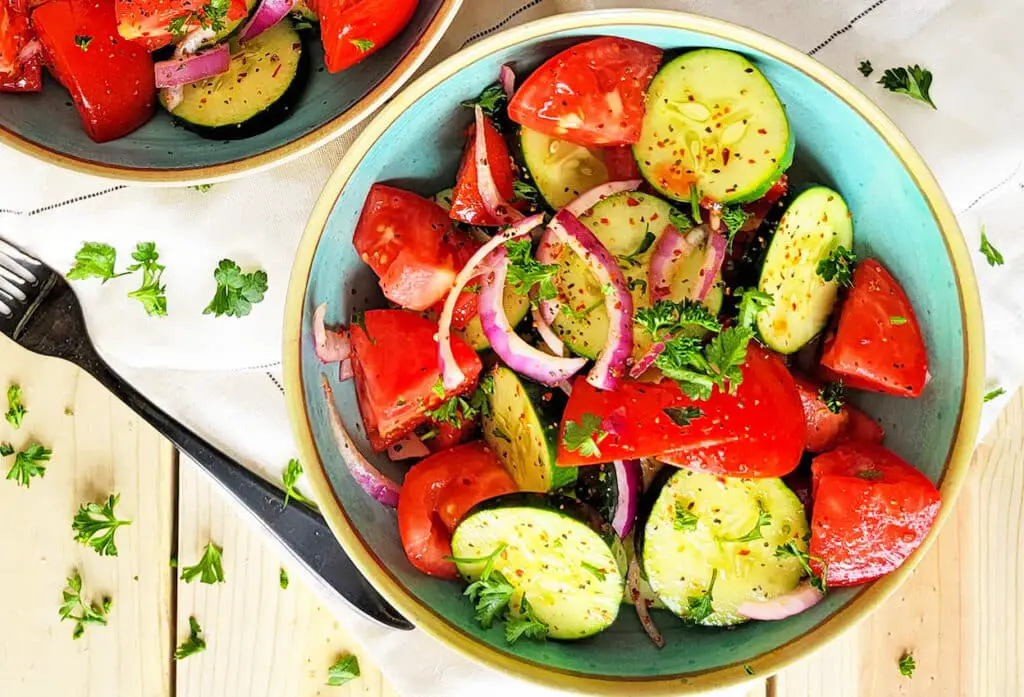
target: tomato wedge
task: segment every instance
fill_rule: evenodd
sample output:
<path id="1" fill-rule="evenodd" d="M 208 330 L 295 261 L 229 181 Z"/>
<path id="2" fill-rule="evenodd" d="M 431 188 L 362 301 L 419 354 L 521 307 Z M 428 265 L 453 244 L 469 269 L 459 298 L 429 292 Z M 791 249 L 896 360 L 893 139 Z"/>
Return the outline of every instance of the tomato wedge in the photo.
<path id="1" fill-rule="evenodd" d="M 885 436 L 885 432 L 882 426 L 870 416 L 853 405 L 847 405 L 843 407 L 849 411 L 849 420 L 845 429 L 840 435 L 836 445 L 863 442 L 877 444 L 881 444 Z"/>
<path id="2" fill-rule="evenodd" d="M 655 384 L 628 381 L 615 391 L 602 391 L 590 386 L 582 376 L 576 379 L 563 417 L 557 461 L 562 466 L 594 464 L 619 459 L 656 457 L 663 462 L 727 475 L 750 477 L 778 477 L 791 471 L 799 464 L 805 438 L 802 406 L 793 379 L 779 358 L 751 343 L 743 370 L 744 378 L 735 395 L 724 394 L 716 389 L 707 401 L 692 400 L 680 391 L 676 383 L 668 380 Z M 601 454 L 588 457 L 565 446 L 566 423 L 582 424 L 584 415 L 591 414 L 603 422 L 611 413 L 620 410 L 626 414 L 613 433 L 608 433 L 596 443 Z M 673 421 L 670 410 L 696 406 L 703 414 L 682 427 Z"/>
<path id="3" fill-rule="evenodd" d="M 361 324 L 352 323 L 350 327 L 354 376 L 361 414 L 374 450 L 380 452 L 399 440 L 427 419 L 425 412 L 436 407 L 448 398 L 472 390 L 482 367 L 480 359 L 470 346 L 456 337 L 452 338 L 454 356 L 466 378 L 456 389 L 445 391 L 443 398 L 435 392 L 440 381 L 435 335 L 437 325 L 415 314 L 400 310 L 371 310 L 364 314 Z"/>
<path id="4" fill-rule="evenodd" d="M 928 478 L 894 453 L 879 445 L 862 443 L 844 446 L 816 458 L 812 465 L 812 492 L 814 503 L 811 530 L 810 555 L 824 561 L 828 586 L 849 586 L 871 581 L 898 568 L 914 550 L 919 547 L 935 521 L 941 504 L 940 493 Z M 811 561 L 816 572 L 821 574 L 821 563 Z"/>
<path id="5" fill-rule="evenodd" d="M 483 226 L 498 226 L 502 223 L 486 210 L 479 190 L 475 154 L 475 125 L 470 129 L 452 198 L 452 202 L 449 214 L 452 219 L 472 225 Z M 485 144 L 487 161 L 497 189 L 504 201 L 512 203 L 514 197 L 513 185 L 515 178 L 512 163 L 512 159 L 504 139 L 488 118 L 484 118 Z"/>
<path id="6" fill-rule="evenodd" d="M 922 333 L 909 299 L 893 276 L 875 259 L 866 259 L 858 265 L 853 275 L 853 284 L 842 306 L 836 331 L 826 338 L 821 364 L 841 377 L 848 387 L 908 397 L 919 397 L 927 379 L 928 361 Z"/>
<path id="7" fill-rule="evenodd" d="M 474 436 L 480 421 L 476 419 L 467 419 L 461 421 L 458 427 L 446 421 L 440 422 L 432 420 L 427 421 L 431 430 L 436 432 L 435 436 L 423 442 L 432 453 L 443 451 L 470 440 Z"/>
<path id="8" fill-rule="evenodd" d="M 397 511 L 399 531 L 405 553 L 412 564 L 423 573 L 445 579 L 457 580 L 459 576 L 454 563 L 444 558 L 451 555 L 451 535 L 456 525 L 469 509 L 481 501 L 500 495 L 517 491 L 516 485 L 493 453 L 480 440 L 429 456 L 412 467 L 406 475 L 400 494 Z"/>
<path id="9" fill-rule="evenodd" d="M 0 0 L 0 92 L 31 92 L 41 90 L 41 70 L 38 56 L 27 61 L 22 59 L 20 54 L 35 36 L 29 22 L 28 15 L 15 10 L 22 9 L 26 12 L 28 8 L 15 7 Z"/>
<path id="10" fill-rule="evenodd" d="M 387 45 L 410 22 L 419 0 L 333 0 L 329 2 L 316 2 L 316 9 L 320 18 L 321 38 L 325 53 L 325 62 L 329 72 L 338 72 L 355 64 Z"/>
<path id="11" fill-rule="evenodd" d="M 182 17 L 187 19 L 196 15 L 201 15 L 206 4 L 205 0 L 116 0 L 117 29 L 120 36 L 136 43 L 150 52 L 171 44 L 175 37 L 170 30 L 171 22 Z M 230 0 L 226 13 L 226 20 L 236 21 L 245 17 L 250 12 L 245 0 Z M 199 21 L 189 21 L 182 27 L 186 33 L 200 27 Z"/>
<path id="12" fill-rule="evenodd" d="M 445 210 L 432 201 L 407 191 L 376 183 L 370 189 L 353 237 L 353 243 L 360 256 L 380 276 L 380 285 L 386 297 L 400 306 L 415 310 L 425 310 L 443 300 L 451 289 L 458 272 L 479 245 L 465 233 L 454 228 Z"/>
<path id="13" fill-rule="evenodd" d="M 105 142 L 119 138 L 137 129 L 151 118 L 157 105 L 153 61 L 144 49 L 118 36 L 113 0 L 51 0 L 32 12 L 32 24 L 41 43 L 45 62 L 55 76 L 69 91 L 89 137 L 96 142 Z M 76 37 L 91 37 L 86 51 L 81 48 Z"/>
<path id="14" fill-rule="evenodd" d="M 661 62 L 662 51 L 650 45 L 617 37 L 602 37 L 576 45 L 558 54 L 543 64 L 527 78 L 509 103 L 508 112 L 512 120 L 535 131 L 590 147 L 602 147 L 628 145 L 639 141 L 647 89 Z"/>

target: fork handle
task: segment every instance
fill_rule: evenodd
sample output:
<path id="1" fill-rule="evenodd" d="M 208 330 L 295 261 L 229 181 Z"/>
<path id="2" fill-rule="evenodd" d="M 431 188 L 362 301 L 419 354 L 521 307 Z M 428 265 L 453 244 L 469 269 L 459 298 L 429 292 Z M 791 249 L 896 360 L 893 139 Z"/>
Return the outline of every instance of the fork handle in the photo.
<path id="1" fill-rule="evenodd" d="M 352 606 L 365 615 L 389 627 L 410 630 L 414 627 L 375 590 L 361 574 L 338 543 L 321 515 L 316 511 L 298 502 L 286 506 L 281 491 L 204 440 L 158 407 L 129 384 L 97 357 L 81 365 L 115 395 L 221 484 L 231 496 L 259 521 L 265 529 L 283 545 L 308 569 L 321 578 Z"/>

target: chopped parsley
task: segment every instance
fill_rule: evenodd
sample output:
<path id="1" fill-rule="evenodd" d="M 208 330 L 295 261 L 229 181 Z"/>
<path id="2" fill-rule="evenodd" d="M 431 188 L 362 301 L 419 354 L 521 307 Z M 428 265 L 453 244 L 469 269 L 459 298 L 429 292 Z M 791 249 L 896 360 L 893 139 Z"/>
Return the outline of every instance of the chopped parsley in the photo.
<path id="1" fill-rule="evenodd" d="M 748 664 L 744 664 L 743 668 L 744 668 L 745 673 L 748 675 L 753 676 L 755 673 L 754 669 Z"/>
<path id="2" fill-rule="evenodd" d="M 489 406 L 488 395 L 493 394 L 494 380 L 492 375 L 486 375 L 480 382 L 477 388 L 468 399 L 462 396 L 456 396 L 444 402 L 435 409 L 425 411 L 426 415 L 436 423 L 446 423 L 456 429 L 461 428 L 464 423 L 472 420 L 479 414 L 489 415 Z"/>
<path id="3" fill-rule="evenodd" d="M 620 257 L 624 260 L 631 263 L 638 263 L 637 258 L 649 250 L 656 239 L 656 235 L 650 231 L 650 227 L 648 223 L 645 228 L 644 236 L 636 250 L 630 254 Z"/>
<path id="4" fill-rule="evenodd" d="M 434 394 L 439 397 L 443 399 L 446 393 L 442 377 L 438 375 L 438 377 L 431 389 Z"/>
<path id="5" fill-rule="evenodd" d="M 463 107 L 473 108 L 478 104 L 484 113 L 490 117 L 494 118 L 506 104 L 508 99 L 506 94 L 501 84 L 496 82 L 485 88 L 476 99 L 468 100 L 461 103 Z"/>
<path id="6" fill-rule="evenodd" d="M 556 298 L 558 294 L 553 282 L 554 277 L 558 269 L 558 264 L 542 264 L 533 258 L 531 240 L 523 240 L 510 240 L 505 243 L 506 254 L 509 262 L 507 280 L 509 286 L 515 292 L 521 295 L 528 295 L 535 285 L 538 289 L 538 295 L 540 299 L 548 300 Z"/>
<path id="7" fill-rule="evenodd" d="M 5 457 L 10 455 L 14 453 L 15 451 L 14 447 L 8 442 L 0 443 L 0 457 Z"/>
<path id="8" fill-rule="evenodd" d="M 671 407 L 667 407 L 662 410 L 676 425 L 682 427 L 689 426 L 692 420 L 700 417 L 704 415 L 703 410 L 695 406 L 681 407 L 683 408 Z"/>
<path id="9" fill-rule="evenodd" d="M 549 626 L 534 615 L 532 607 L 524 593 L 521 599 L 518 611 L 509 611 L 506 616 L 505 637 L 508 643 L 513 644 L 521 638 L 525 637 L 537 641 L 542 641 L 546 639 L 549 633 Z"/>
<path id="10" fill-rule="evenodd" d="M 910 678 L 916 669 L 916 662 L 911 652 L 908 651 L 903 653 L 898 662 L 898 668 L 901 675 Z"/>
<path id="11" fill-rule="evenodd" d="M 1002 254 L 991 243 L 987 237 L 984 226 L 981 227 L 981 238 L 980 251 L 985 256 L 987 263 L 991 266 L 1000 266 L 1004 264 L 1004 259 Z"/>
<path id="12" fill-rule="evenodd" d="M 867 481 L 874 481 L 882 479 L 884 475 L 881 471 L 874 469 L 862 469 L 856 472 L 857 477 Z"/>
<path id="13" fill-rule="evenodd" d="M 598 445 L 608 434 L 600 428 L 601 418 L 591 413 L 587 412 L 582 414 L 579 423 L 570 420 L 566 422 L 563 443 L 568 451 L 575 451 L 584 457 L 599 457 L 601 453 Z"/>
<path id="14" fill-rule="evenodd" d="M 172 35 L 179 38 L 188 32 L 194 25 L 217 32 L 222 31 L 225 27 L 225 21 L 232 0 L 211 0 L 207 4 L 203 5 L 199 12 L 193 11 L 185 15 L 176 18 L 169 23 L 168 28 Z"/>
<path id="15" fill-rule="evenodd" d="M 698 326 L 713 332 L 721 331 L 722 325 L 703 303 L 687 299 L 679 303 L 668 300 L 661 300 L 651 306 L 637 309 L 634 315 L 634 323 L 638 325 L 655 340 L 661 340 L 676 333 L 688 326 Z"/>
<path id="16" fill-rule="evenodd" d="M 751 214 L 738 205 L 733 206 L 724 206 L 720 213 L 720 218 L 728 233 L 727 238 L 730 250 L 734 238 L 751 216 Z"/>
<path id="17" fill-rule="evenodd" d="M 24 417 L 28 413 L 22 401 L 21 387 L 17 384 L 10 384 L 7 391 L 8 410 L 5 414 L 5 420 L 16 430 L 21 427 Z"/>
<path id="18" fill-rule="evenodd" d="M 75 533 L 74 540 L 89 545 L 101 556 L 117 556 L 118 552 L 114 539 L 115 532 L 121 526 L 131 524 L 131 520 L 117 518 L 114 509 L 119 501 L 119 495 L 110 495 L 103 505 L 91 502 L 81 504 L 79 509 L 72 522 L 72 528 Z"/>
<path id="19" fill-rule="evenodd" d="M 891 326 L 898 326 L 906 324 L 908 321 L 906 317 L 902 316 L 890 316 L 889 321 Z"/>
<path id="20" fill-rule="evenodd" d="M 360 676 L 360 671 L 358 659 L 355 655 L 351 654 L 341 656 L 328 670 L 328 680 L 326 684 L 329 686 L 341 686 Z"/>
<path id="21" fill-rule="evenodd" d="M 695 223 L 693 219 L 684 212 L 674 207 L 670 208 L 669 221 L 679 234 L 694 227 Z"/>
<path id="22" fill-rule="evenodd" d="M 190 632 L 189 636 L 176 650 L 174 656 L 175 660 L 180 660 L 201 652 L 206 649 L 206 644 L 204 639 L 200 636 L 201 628 L 194 616 L 189 616 L 189 622 Z"/>
<path id="23" fill-rule="evenodd" d="M 874 70 L 870 60 L 864 60 L 859 63 L 858 69 L 863 76 L 866 77 L 870 76 Z"/>
<path id="24" fill-rule="evenodd" d="M 504 620 L 506 624 L 506 640 L 510 643 L 514 643 L 523 636 L 536 640 L 545 640 L 548 634 L 548 626 L 534 615 L 525 595 L 521 597 L 518 611 L 512 611 L 511 602 L 515 590 L 500 572 L 494 570 L 495 561 L 506 546 L 502 543 L 489 555 L 479 558 L 467 559 L 449 558 L 460 563 L 477 563 L 487 560 L 478 579 L 469 585 L 464 593 L 474 605 L 477 622 L 484 628 L 490 628 L 496 620 Z"/>
<path id="25" fill-rule="evenodd" d="M 289 585 L 289 577 L 287 572 L 284 567 L 280 567 L 279 574 L 279 582 L 280 588 L 284 590 L 288 589 Z"/>
<path id="26" fill-rule="evenodd" d="M 763 506 L 758 502 L 758 517 L 752 529 L 741 537 L 735 538 L 730 538 L 726 541 L 739 543 L 746 542 L 750 542 L 763 539 L 761 528 L 772 523 L 772 515 L 768 512 L 764 510 Z"/>
<path id="27" fill-rule="evenodd" d="M 59 611 L 60 620 L 73 620 L 75 624 L 72 634 L 72 639 L 79 639 L 84 633 L 85 625 L 89 624 L 98 625 L 107 625 L 108 616 L 112 605 L 110 597 L 104 597 L 100 605 L 85 602 L 81 597 L 82 583 L 79 572 L 75 570 L 72 576 L 66 578 L 67 586 L 63 591 L 63 601 Z"/>
<path id="28" fill-rule="evenodd" d="M 740 296 L 738 307 L 737 325 L 741 327 L 754 328 L 758 314 L 765 309 L 774 305 L 774 299 L 772 295 L 754 288 L 737 288 L 734 292 L 734 296 Z"/>
<path id="29" fill-rule="evenodd" d="M 634 291 L 639 289 L 642 294 L 647 292 L 648 285 L 646 280 L 639 278 L 630 278 L 627 282 L 627 287 L 629 291 Z"/>
<path id="30" fill-rule="evenodd" d="M 607 576 L 607 572 L 585 561 L 581 561 L 581 568 L 582 568 L 590 573 L 599 581 L 603 582 Z"/>
<path id="31" fill-rule="evenodd" d="M 687 508 L 676 502 L 674 513 L 674 518 L 673 525 L 674 529 L 682 531 L 692 531 L 696 529 L 699 521 L 699 517 Z"/>
<path id="32" fill-rule="evenodd" d="M 836 381 L 827 383 L 820 388 L 818 395 L 829 411 L 835 414 L 840 414 L 845 403 L 845 386 L 841 379 Z"/>
<path id="33" fill-rule="evenodd" d="M 352 317 L 350 321 L 350 326 L 355 326 L 360 328 L 372 345 L 376 345 L 376 339 L 369 334 L 366 326 L 365 319 L 366 312 L 362 310 L 353 313 Z"/>
<path id="34" fill-rule="evenodd" d="M 201 193 L 205 193 L 210 191 L 215 185 L 211 183 L 206 183 L 204 184 L 193 185 L 189 187 L 189 188 Z"/>
<path id="35" fill-rule="evenodd" d="M 790 541 L 777 547 L 775 552 L 775 556 L 780 558 L 790 556 L 796 558 L 809 578 L 811 586 L 816 588 L 824 594 L 827 590 L 827 568 L 825 563 L 821 558 L 811 556 L 806 552 L 798 547 L 794 541 Z M 809 562 L 813 560 L 821 564 L 822 572 L 820 576 L 813 572 Z"/>
<path id="36" fill-rule="evenodd" d="M 714 613 L 712 592 L 718 576 L 718 568 L 712 570 L 711 578 L 706 590 L 698 596 L 692 596 L 687 598 L 688 609 L 687 618 L 693 622 L 698 623 L 704 620 Z"/>
<path id="37" fill-rule="evenodd" d="M 354 39 L 350 42 L 362 53 L 366 53 L 370 51 L 375 48 L 375 44 L 372 40 L 366 39 Z"/>
<path id="38" fill-rule="evenodd" d="M 819 261 L 816 270 L 817 275 L 827 282 L 835 281 L 841 286 L 852 286 L 852 272 L 857 260 L 855 253 L 840 244 L 830 252 L 828 257 Z"/>
<path id="39" fill-rule="evenodd" d="M 526 201 L 533 205 L 539 205 L 541 198 L 538 189 L 532 184 L 521 179 L 515 179 L 513 182 L 514 199 Z"/>
<path id="40" fill-rule="evenodd" d="M 927 104 L 933 108 L 938 109 L 932 100 L 929 93 L 933 78 L 932 73 L 927 69 L 916 65 L 886 69 L 882 77 L 878 82 L 887 90 L 896 93 L 900 93 Z"/>
<path id="41" fill-rule="evenodd" d="M 1004 388 L 1000 387 L 996 387 L 996 388 L 987 392 L 984 396 L 984 402 L 988 402 L 993 400 L 1005 394 L 1006 392 Z"/>
<path id="42" fill-rule="evenodd" d="M 225 583 L 225 579 L 222 564 L 222 549 L 211 542 L 205 548 L 202 557 L 196 565 L 182 568 L 181 579 L 190 584 L 197 576 L 203 584 Z"/>
<path id="43" fill-rule="evenodd" d="M 25 450 L 17 453 L 14 463 L 10 468 L 5 479 L 14 481 L 20 486 L 29 487 L 31 479 L 35 477 L 41 477 L 45 475 L 46 467 L 43 463 L 48 462 L 53 452 L 35 442 Z"/>
<path id="44" fill-rule="evenodd" d="M 80 48 L 83 52 L 87 51 L 89 46 L 93 39 L 93 37 L 86 35 L 74 35 L 74 41 L 75 45 Z"/>
<path id="45" fill-rule="evenodd" d="M 702 215 L 700 203 L 702 196 L 696 185 L 691 183 L 689 190 L 689 199 L 691 210 L 691 214 L 694 221 L 699 223 L 702 219 Z"/>
<path id="46" fill-rule="evenodd" d="M 249 315 L 254 305 L 262 302 L 268 289 L 268 277 L 265 271 L 261 269 L 248 273 L 243 273 L 237 263 L 228 259 L 222 259 L 214 273 L 216 287 L 215 294 L 209 305 L 204 309 L 203 314 L 212 314 L 216 317 L 226 316 L 239 318 Z"/>

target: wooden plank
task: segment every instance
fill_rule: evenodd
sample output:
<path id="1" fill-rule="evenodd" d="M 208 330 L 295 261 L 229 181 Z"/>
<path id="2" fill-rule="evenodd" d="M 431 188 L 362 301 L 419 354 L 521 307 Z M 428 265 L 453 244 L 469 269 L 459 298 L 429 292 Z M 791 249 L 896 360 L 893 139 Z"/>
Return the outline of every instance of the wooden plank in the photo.
<path id="1" fill-rule="evenodd" d="M 6 387 L 13 380 L 22 386 L 28 414 L 21 429 L 16 431 L 0 419 L 0 441 L 11 441 L 19 450 L 33 440 L 53 449 L 53 457 L 42 479 L 34 479 L 27 490 L 0 478 L 0 529 L 5 530 L 0 565 L 0 586 L 4 599 L 4 631 L 0 633 L 0 695 L 33 697 L 39 695 L 118 695 L 146 697 L 171 696 L 170 666 L 172 577 L 166 561 L 172 545 L 175 456 L 172 448 L 89 376 L 66 363 L 29 354 L 0 336 L 0 413 L 6 411 Z M 121 493 L 118 513 L 134 522 L 115 533 L 119 557 L 104 557 L 74 541 L 70 522 L 82 501 L 104 499 L 110 493 Z M 87 600 L 109 595 L 114 599 L 108 627 L 89 626 L 81 640 L 71 640 L 72 622 L 61 622 L 57 614 L 65 581 L 75 567 L 80 570 Z M 3 461 L 5 475 L 13 457 Z"/>
<path id="2" fill-rule="evenodd" d="M 209 540 L 223 548 L 225 584 L 178 583 L 178 642 L 188 636 L 188 617 L 194 615 L 204 631 L 207 650 L 177 663 L 177 697 L 280 697 L 284 695 L 329 695 L 333 697 L 393 697 L 397 695 L 351 636 L 303 583 L 299 572 L 291 572 L 288 590 L 279 588 L 281 560 L 275 548 L 206 475 L 184 460 L 180 472 L 179 501 L 179 565 L 196 564 Z M 341 688 L 325 686 L 328 668 L 341 654 L 352 652 L 360 658 L 361 677 Z"/>
<path id="3" fill-rule="evenodd" d="M 1018 393 L 972 461 L 971 472 L 957 505 L 957 509 L 933 547 L 903 588 L 862 626 L 804 662 L 781 673 L 771 682 L 775 697 L 851 697 L 865 695 L 923 697 L 961 697 L 965 695 L 1024 695 L 1024 613 L 1019 609 L 1024 590 L 1024 456 L 1020 435 L 1024 430 L 1024 391 Z M 918 666 L 912 678 L 901 676 L 896 665 L 904 650 L 912 652 Z"/>

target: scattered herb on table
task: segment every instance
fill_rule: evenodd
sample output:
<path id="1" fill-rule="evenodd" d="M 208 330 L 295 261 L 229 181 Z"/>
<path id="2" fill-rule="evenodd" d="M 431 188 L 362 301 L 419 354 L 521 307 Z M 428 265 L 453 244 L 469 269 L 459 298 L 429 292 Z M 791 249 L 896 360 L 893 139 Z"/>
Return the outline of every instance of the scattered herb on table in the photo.
<path id="1" fill-rule="evenodd" d="M 0 457 L 5 457 L 14 454 L 15 450 L 12 444 L 7 442 L 2 442 L 4 443 L 0 443 Z"/>
<path id="2" fill-rule="evenodd" d="M 15 384 L 10 384 L 7 391 L 8 410 L 5 414 L 5 418 L 10 425 L 15 429 L 19 429 L 27 412 L 22 400 L 21 389 L 19 385 Z"/>
<path id="3" fill-rule="evenodd" d="M 136 251 L 132 253 L 132 258 L 138 263 L 128 266 L 128 272 L 142 270 L 143 276 L 140 288 L 129 293 L 128 297 L 140 300 L 148 316 L 167 316 L 167 310 L 166 285 L 161 285 L 162 275 L 165 267 L 157 262 L 159 255 L 154 242 L 143 242 L 137 244 Z"/>
<path id="4" fill-rule="evenodd" d="M 34 442 L 25 450 L 17 453 L 14 463 L 8 471 L 6 478 L 17 482 L 19 486 L 29 487 L 31 478 L 40 477 L 45 475 L 46 467 L 43 463 L 47 462 L 51 459 L 52 451 Z"/>
<path id="5" fill-rule="evenodd" d="M 282 478 L 285 489 L 285 497 L 284 504 L 286 507 L 291 499 L 310 505 L 314 503 L 298 491 L 297 486 L 298 481 L 303 473 L 303 468 L 299 459 L 291 458 L 288 463 L 283 474 Z"/>
<path id="6" fill-rule="evenodd" d="M 268 289 L 268 278 L 265 271 L 259 270 L 243 274 L 237 263 L 228 259 L 222 259 L 214 273 L 217 286 L 214 297 L 203 313 L 219 317 L 223 315 L 239 318 L 249 315 L 254 305 L 262 302 Z"/>
<path id="7" fill-rule="evenodd" d="M 202 557 L 196 565 L 182 568 L 181 579 L 190 584 L 198 576 L 201 582 L 206 584 L 223 583 L 225 579 L 222 564 L 222 549 L 211 542 L 206 546 Z"/>
<path id="8" fill-rule="evenodd" d="M 863 76 L 866 77 L 870 76 L 874 70 L 870 60 L 864 60 L 859 63 L 858 69 Z"/>
<path id="9" fill-rule="evenodd" d="M 360 671 L 358 659 L 354 654 L 347 654 L 342 656 L 332 665 L 328 668 L 328 680 L 326 684 L 329 686 L 341 686 L 360 676 Z"/>
<path id="10" fill-rule="evenodd" d="M 82 598 L 82 581 L 79 573 L 76 569 L 71 577 L 67 577 L 67 586 L 63 592 L 63 602 L 59 610 L 60 620 L 73 620 L 75 624 L 72 634 L 72 639 L 78 639 L 84 634 L 86 624 L 106 625 L 112 602 L 109 597 L 104 597 L 99 605 L 86 603 Z"/>
<path id="11" fill-rule="evenodd" d="M 103 505 L 91 502 L 81 504 L 79 509 L 72 522 L 72 528 L 75 533 L 74 539 L 80 543 L 89 545 L 98 553 L 103 556 L 118 556 L 118 551 L 114 538 L 116 529 L 124 525 L 129 525 L 132 521 L 118 518 L 114 510 L 119 501 L 120 496 L 111 494 Z"/>
<path id="12" fill-rule="evenodd" d="M 917 65 L 886 69 L 882 77 L 878 82 L 887 90 L 896 93 L 900 93 L 927 104 L 933 108 L 937 109 L 929 94 L 933 77 L 930 71 Z"/>
<path id="13" fill-rule="evenodd" d="M 1004 259 L 1002 254 L 991 243 L 987 237 L 984 226 L 981 227 L 981 238 L 980 251 L 985 256 L 987 263 L 991 266 L 1000 266 L 1004 264 Z"/>
<path id="14" fill-rule="evenodd" d="M 174 656 L 175 660 L 181 660 L 206 650 L 206 642 L 200 635 L 202 629 L 194 616 L 189 616 L 189 622 L 190 632 L 189 636 L 176 650 Z"/>
<path id="15" fill-rule="evenodd" d="M 1006 392 L 1004 388 L 1000 387 L 997 387 L 987 392 L 984 396 L 984 402 L 988 402 L 993 400 L 1005 394 Z"/>
<path id="16" fill-rule="evenodd" d="M 114 278 L 129 275 L 130 272 L 115 273 L 116 257 L 116 251 L 111 245 L 97 242 L 88 242 L 75 254 L 75 262 L 66 275 L 67 279 L 73 281 L 99 278 L 104 283 Z"/>
<path id="17" fill-rule="evenodd" d="M 912 676 L 916 668 L 916 662 L 912 654 L 908 651 L 903 653 L 898 662 L 898 668 L 901 675 L 909 678 Z"/>
<path id="18" fill-rule="evenodd" d="M 279 578 L 279 582 L 281 589 L 287 590 L 289 584 L 289 577 L 287 572 L 284 567 L 280 567 Z"/>

